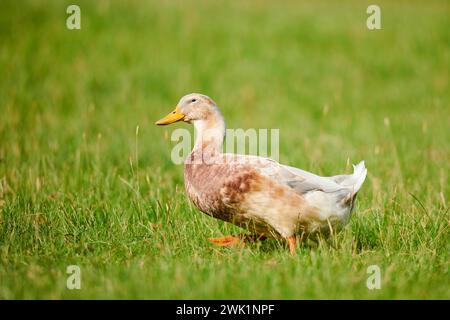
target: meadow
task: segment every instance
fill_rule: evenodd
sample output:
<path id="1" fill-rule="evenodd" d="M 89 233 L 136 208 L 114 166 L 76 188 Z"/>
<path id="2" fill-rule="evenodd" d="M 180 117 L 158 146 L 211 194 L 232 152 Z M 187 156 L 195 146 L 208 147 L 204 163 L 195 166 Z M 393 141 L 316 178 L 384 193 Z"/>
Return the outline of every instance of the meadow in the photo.
<path id="1" fill-rule="evenodd" d="M 192 1 L 75 1 L 81 7 L 81 30 L 66 29 L 68 1 L 5 0 L 0 5 L 0 299 L 416 299 L 450 299 L 449 264 L 450 240 L 449 220 L 450 106 L 449 74 L 450 66 L 450 5 L 448 1 L 377 1 L 381 9 L 381 30 L 366 29 L 366 7 L 373 2 L 361 1 Z M 317 243 L 303 243 L 294 257 L 282 242 L 271 240 L 233 248 L 214 247 L 206 239 L 241 232 L 238 228 L 202 214 L 190 204 L 183 191 L 183 167 L 171 162 L 171 132 L 178 127 L 193 129 L 184 123 L 162 128 L 153 123 L 172 110 L 180 97 L 189 92 L 202 92 L 217 101 L 230 128 L 276 128 L 280 130 L 280 162 L 323 175 L 351 172 L 351 164 L 364 159 L 369 172 L 349 224 L 341 233 Z M 69 290 L 66 286 L 68 265 L 81 267 L 81 290 Z M 369 290 L 366 285 L 369 265 L 380 266 L 382 288 Z"/>

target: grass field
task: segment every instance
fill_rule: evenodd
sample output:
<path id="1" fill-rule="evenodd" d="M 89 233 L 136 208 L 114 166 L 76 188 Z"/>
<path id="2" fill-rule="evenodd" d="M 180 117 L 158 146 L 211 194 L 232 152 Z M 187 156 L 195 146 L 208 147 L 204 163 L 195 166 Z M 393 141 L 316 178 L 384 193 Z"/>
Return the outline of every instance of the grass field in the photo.
<path id="1" fill-rule="evenodd" d="M 449 251 L 450 247 L 449 213 L 450 113 L 450 5 L 448 1 L 377 1 L 382 11 L 382 30 L 369 31 L 366 27 L 366 7 L 374 1 L 312 2 L 244 1 L 75 1 L 81 8 L 81 30 L 66 29 L 68 1 L 7 1 L 0 3 L 0 299 L 171 298 L 213 299 L 217 298 L 268 299 L 450 299 Z M 202 214 L 191 205 L 184 194 L 182 166 L 172 164 L 170 133 L 184 124 L 161 128 L 152 123 L 173 109 L 180 97 L 189 92 L 202 92 L 212 97 L 223 111 L 229 128 L 280 128 L 280 161 L 326 176 L 351 171 L 350 164 L 365 159 L 369 174 L 360 192 L 351 222 L 343 232 L 316 245 L 304 243 L 293 258 L 283 243 L 270 240 L 240 248 L 214 248 L 206 238 L 230 234 L 241 230 Z M 66 289 L 66 266 L 81 266 L 81 290 Z M 381 290 L 367 290 L 368 266 L 379 265 L 381 272 Z"/>

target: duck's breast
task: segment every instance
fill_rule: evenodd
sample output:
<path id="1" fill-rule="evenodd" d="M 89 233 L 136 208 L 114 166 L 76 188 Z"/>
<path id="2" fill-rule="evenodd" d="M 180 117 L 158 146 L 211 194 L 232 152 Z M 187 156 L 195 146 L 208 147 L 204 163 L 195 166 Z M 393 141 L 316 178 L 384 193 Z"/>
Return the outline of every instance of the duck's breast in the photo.
<path id="1" fill-rule="evenodd" d="M 242 202 L 246 195 L 251 189 L 256 172 L 245 166 L 237 166 L 224 162 L 217 161 L 212 164 L 201 163 L 199 164 L 185 164 L 184 176 L 186 193 L 193 203 L 199 210 L 212 216 L 227 221 L 237 223 L 240 213 L 242 212 L 241 207 Z"/>

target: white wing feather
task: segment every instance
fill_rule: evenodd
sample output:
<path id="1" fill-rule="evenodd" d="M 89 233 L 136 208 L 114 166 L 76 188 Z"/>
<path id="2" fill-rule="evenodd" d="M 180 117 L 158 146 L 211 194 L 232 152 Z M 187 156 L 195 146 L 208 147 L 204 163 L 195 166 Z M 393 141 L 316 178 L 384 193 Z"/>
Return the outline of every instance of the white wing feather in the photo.
<path id="1" fill-rule="evenodd" d="M 367 173 L 367 170 L 364 165 L 364 161 L 361 161 L 358 165 L 354 166 L 354 173 L 349 175 L 341 175 L 330 177 L 324 177 L 290 166 L 280 164 L 272 159 L 249 155 L 226 154 L 233 157 L 234 161 L 244 164 L 249 164 L 263 175 L 275 180 L 279 183 L 287 185 L 300 194 L 304 194 L 311 191 L 322 191 L 326 193 L 337 193 L 343 197 L 351 193 L 353 194 L 357 192 L 363 183 Z"/>

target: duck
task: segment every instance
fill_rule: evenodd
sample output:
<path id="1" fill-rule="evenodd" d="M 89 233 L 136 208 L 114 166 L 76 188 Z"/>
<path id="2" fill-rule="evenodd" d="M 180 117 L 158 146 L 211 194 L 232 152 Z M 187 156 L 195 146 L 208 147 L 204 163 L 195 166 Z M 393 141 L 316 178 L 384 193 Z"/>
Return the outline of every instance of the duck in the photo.
<path id="1" fill-rule="evenodd" d="M 219 219 L 246 229 L 250 233 L 207 239 L 218 246 L 231 246 L 249 239 L 260 239 L 273 238 L 285 241 L 291 254 L 295 254 L 299 242 L 310 236 L 321 234 L 328 235 L 339 231 L 349 222 L 357 194 L 364 182 L 367 174 L 367 170 L 363 161 L 353 166 L 353 173 L 330 176 L 320 176 L 301 169 L 279 163 L 273 159 L 252 155 L 222 153 L 226 130 L 225 120 L 217 104 L 207 95 L 196 93 L 190 93 L 181 98 L 173 111 L 155 123 L 158 127 L 178 122 L 183 122 L 194 125 L 196 137 L 194 146 L 184 163 L 184 185 L 186 194 L 194 206 L 200 211 L 214 218 Z"/>

